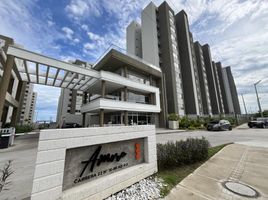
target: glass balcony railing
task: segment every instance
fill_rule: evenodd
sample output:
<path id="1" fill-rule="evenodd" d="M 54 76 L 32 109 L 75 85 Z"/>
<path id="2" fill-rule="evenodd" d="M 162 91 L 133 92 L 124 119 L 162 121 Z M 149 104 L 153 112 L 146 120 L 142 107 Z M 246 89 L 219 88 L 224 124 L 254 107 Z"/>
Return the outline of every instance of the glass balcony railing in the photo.
<path id="1" fill-rule="evenodd" d="M 148 102 L 135 100 L 128 99 L 127 101 L 122 100 L 119 96 L 114 96 L 108 95 L 110 96 L 101 97 L 103 96 L 97 96 L 91 99 L 90 100 L 90 101 L 82 103 L 84 104 L 84 105 L 88 103 L 90 103 L 99 99 L 103 99 L 112 100 L 120 102 L 134 103 L 143 104 L 151 105 L 155 105 L 156 104 L 152 104 Z"/>

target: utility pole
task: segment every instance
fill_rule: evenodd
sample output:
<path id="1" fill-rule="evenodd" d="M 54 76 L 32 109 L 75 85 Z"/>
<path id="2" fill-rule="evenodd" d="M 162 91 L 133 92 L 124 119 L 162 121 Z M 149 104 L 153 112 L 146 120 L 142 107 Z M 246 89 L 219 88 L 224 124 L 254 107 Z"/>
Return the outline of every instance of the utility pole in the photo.
<path id="1" fill-rule="evenodd" d="M 258 82 L 254 83 L 255 90 L 258 104 L 259 109 L 261 116 L 262 118 L 263 116 L 263 115 L 260 102 L 259 99 L 259 98 L 256 85 L 260 83 L 261 81 L 260 79 Z"/>
<path id="2" fill-rule="evenodd" d="M 244 99 L 243 94 L 241 94 L 244 107 L 246 116 L 248 116 L 247 110 Z"/>
<path id="3" fill-rule="evenodd" d="M 36 120 L 35 120 L 37 123 L 38 115 L 38 111 L 36 111 Z"/>

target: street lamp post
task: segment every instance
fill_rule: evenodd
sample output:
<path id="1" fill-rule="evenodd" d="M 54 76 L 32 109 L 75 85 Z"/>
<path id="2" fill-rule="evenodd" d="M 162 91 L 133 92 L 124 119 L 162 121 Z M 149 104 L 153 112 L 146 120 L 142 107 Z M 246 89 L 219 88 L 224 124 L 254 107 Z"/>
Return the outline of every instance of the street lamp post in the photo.
<path id="1" fill-rule="evenodd" d="M 254 83 L 254 86 L 256 94 L 258 105 L 261 116 L 262 118 L 263 116 L 263 112 L 262 114 L 261 106 L 258 94 L 257 89 L 256 85 L 257 87 L 257 83 L 258 85 L 261 81 L 260 79 L 258 82 Z"/>
<path id="2" fill-rule="evenodd" d="M 246 116 L 248 117 L 248 114 L 246 106 L 244 99 L 243 94 L 241 94 L 242 99 L 245 111 Z"/>

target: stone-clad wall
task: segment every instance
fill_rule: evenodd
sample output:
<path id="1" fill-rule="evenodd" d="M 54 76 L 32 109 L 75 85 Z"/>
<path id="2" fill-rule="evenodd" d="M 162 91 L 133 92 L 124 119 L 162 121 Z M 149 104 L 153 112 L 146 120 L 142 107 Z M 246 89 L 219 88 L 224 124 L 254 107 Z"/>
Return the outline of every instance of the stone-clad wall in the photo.
<path id="1" fill-rule="evenodd" d="M 147 125 L 143 126 L 129 126 L 105 127 L 70 129 L 63 129 L 45 130 L 41 131 L 39 141 L 34 179 L 31 200 L 51 200 L 62 199 L 66 200 L 93 199 L 102 199 L 125 188 L 142 179 L 157 172 L 156 142 L 155 135 L 155 127 L 152 125 Z M 145 138 L 145 163 L 133 166 L 84 184 L 74 187 L 63 192 L 62 189 L 65 155 L 66 149 L 78 147 L 128 140 L 137 138 Z"/>

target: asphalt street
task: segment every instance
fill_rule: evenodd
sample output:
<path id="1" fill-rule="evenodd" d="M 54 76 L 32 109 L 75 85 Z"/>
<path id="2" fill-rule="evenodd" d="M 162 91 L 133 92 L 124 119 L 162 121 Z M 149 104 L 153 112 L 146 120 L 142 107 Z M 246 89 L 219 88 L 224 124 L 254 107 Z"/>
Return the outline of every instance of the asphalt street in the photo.
<path id="1" fill-rule="evenodd" d="M 247 125 L 243 125 L 230 131 L 186 131 L 175 133 L 157 134 L 156 139 L 157 143 L 165 143 L 169 141 L 184 140 L 187 138 L 191 137 L 196 138 L 200 138 L 204 137 L 210 142 L 211 146 L 215 146 L 228 143 L 239 142 L 247 142 L 252 141 L 250 142 L 259 141 L 264 141 L 268 142 L 268 129 L 259 129 L 255 128 L 251 129 L 246 126 Z"/>

